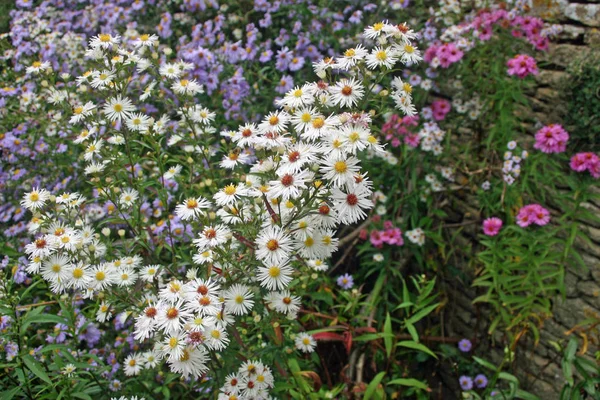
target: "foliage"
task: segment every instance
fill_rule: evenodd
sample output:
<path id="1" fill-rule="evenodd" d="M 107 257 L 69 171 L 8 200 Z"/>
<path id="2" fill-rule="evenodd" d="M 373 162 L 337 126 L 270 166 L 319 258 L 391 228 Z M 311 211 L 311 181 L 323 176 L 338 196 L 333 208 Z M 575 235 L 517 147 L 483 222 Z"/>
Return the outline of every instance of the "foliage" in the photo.
<path id="1" fill-rule="evenodd" d="M 525 94 L 538 70 L 535 56 L 559 30 L 527 15 L 525 1 L 501 5 L 444 2 L 431 9 L 398 1 L 366 5 L 351 1 L 220 2 L 214 0 L 37 2 L 18 1 L 11 15 L 11 35 L 4 38 L 0 110 L 2 262 L 0 296 L 1 398 L 218 398 L 368 399 L 441 397 L 451 391 L 472 399 L 535 399 L 514 374 L 515 354 L 529 336 L 536 346 L 555 299 L 564 295 L 566 268 L 587 268 L 575 243 L 591 243 L 579 224 L 599 220 L 584 205 L 599 198 L 591 189 L 600 174 L 600 161 L 590 153 L 573 162 L 574 149 L 593 151 L 579 135 L 591 123 L 592 113 L 575 120 L 583 128 L 571 133 L 556 124 L 543 128 L 529 141 L 515 111 L 529 107 Z M 453 301 L 446 290 L 448 283 L 471 286 L 478 294 L 473 303 L 485 311 L 472 337 L 493 337 L 504 353 L 484 354 L 476 340 L 448 336 L 446 312 Z M 596 391 L 597 367 L 571 339 L 563 348 L 564 399 Z M 577 104 L 591 99 L 572 96 Z"/>
<path id="2" fill-rule="evenodd" d="M 574 144 L 578 149 L 596 151 L 599 147 L 598 136 L 600 133 L 597 121 L 598 116 L 600 112 L 600 94 L 598 90 L 600 82 L 600 73 L 598 52 L 593 47 L 588 57 L 576 57 L 569 66 L 568 70 L 570 78 L 569 81 L 564 83 L 568 101 L 567 113 L 565 119 L 568 126 L 572 126 Z"/>

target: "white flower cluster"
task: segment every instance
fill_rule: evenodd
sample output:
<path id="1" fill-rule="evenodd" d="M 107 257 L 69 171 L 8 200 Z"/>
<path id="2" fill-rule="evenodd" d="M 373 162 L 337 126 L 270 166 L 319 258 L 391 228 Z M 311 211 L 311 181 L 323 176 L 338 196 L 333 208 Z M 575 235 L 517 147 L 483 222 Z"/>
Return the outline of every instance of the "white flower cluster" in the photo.
<path id="1" fill-rule="evenodd" d="M 218 400 L 245 399 L 263 399 L 268 398 L 268 390 L 274 386 L 274 378 L 270 369 L 265 365 L 258 361 L 250 360 L 243 363 L 239 368 L 237 372 L 227 376 L 225 384 L 221 388 L 221 393 L 219 393 Z"/>
<path id="2" fill-rule="evenodd" d="M 422 150 L 427 152 L 431 152 L 435 155 L 440 155 L 443 151 L 442 142 L 445 136 L 445 132 L 433 121 L 430 121 L 423 124 L 423 128 L 418 133 L 421 139 L 420 145 Z"/>
<path id="3" fill-rule="evenodd" d="M 77 194 L 66 194 L 55 198 L 41 188 L 26 194 L 22 204 L 37 214 L 30 230 L 40 235 L 26 248 L 31 260 L 29 272 L 41 274 L 55 292 L 78 291 L 87 297 L 140 283 L 134 296 L 144 308 L 135 319 L 135 340 L 150 342 L 151 353 L 130 355 L 123 364 L 128 376 L 165 359 L 172 371 L 197 378 L 208 372 L 208 359 L 229 347 L 231 327 L 235 328 L 236 319 L 257 311 L 268 315 L 270 310 L 293 320 L 300 310 L 300 298 L 288 288 L 298 270 L 327 270 L 326 260 L 337 248 L 336 229 L 342 224 L 352 224 L 364 218 L 373 206 L 371 181 L 361 169 L 358 155 L 361 151 L 384 152 L 371 128 L 371 116 L 361 110 L 376 86 L 364 74 L 381 67 L 379 74 L 389 73 L 396 62 L 413 63 L 421 58 L 410 42 L 415 34 L 403 25 L 380 23 L 366 29 L 365 36 L 378 44 L 371 52 L 359 45 L 340 58 L 317 63 L 314 70 L 324 79 L 292 88 L 279 103 L 280 109 L 267 114 L 260 123 L 249 123 L 221 134 L 227 139 L 221 166 L 232 173 L 222 187 L 210 198 L 190 194 L 190 187 L 173 211 L 182 220 L 197 234 L 191 245 L 193 262 L 200 266 L 181 278 L 167 265 L 145 265 L 138 254 L 115 258 L 91 226 L 107 212 L 94 203 L 83 207 L 87 199 Z M 156 46 L 156 38 L 145 35 L 133 42 L 133 51 L 121 46 L 120 37 L 102 33 L 91 40 L 87 55 L 103 66 L 85 72 L 76 82 L 81 86 L 91 85 L 108 99 L 102 104 L 54 93 L 56 103 L 71 101 L 71 123 L 83 128 L 73 142 L 84 146 L 85 173 L 96 179 L 108 170 L 122 170 L 117 154 L 130 150 L 131 140 L 148 143 L 145 147 L 160 146 L 154 137 L 164 134 L 169 121 L 166 113 L 157 120 L 139 111 L 128 74 L 149 74 L 141 98 L 152 93 L 158 78 L 180 99 L 179 120 L 167 144 L 207 157 L 217 152 L 203 144 L 215 139 L 214 113 L 193 102 L 203 88 L 186 75 L 191 66 L 183 62 L 156 61 L 143 57 L 147 47 Z M 223 392 L 239 394 L 238 398 L 265 398 L 274 381 L 269 369 L 257 361 L 244 364 L 236 376 L 231 376 Z M 143 200 L 156 201 L 130 185 L 142 172 L 129 165 L 132 180 L 98 188 L 100 198 L 110 200 L 111 212 L 121 215 L 133 211 Z M 414 114 L 410 86 L 395 78 L 388 89 L 397 107 L 409 115 Z M 422 131 L 424 149 L 435 152 L 444 135 L 434 123 Z M 314 337 L 302 333 L 296 336 L 296 348 L 307 353 L 315 349 Z M 175 165 L 157 173 L 163 191 L 165 179 L 179 179 L 183 166 Z M 96 318 L 103 322 L 112 316 L 111 304 L 102 301 Z M 147 239 L 144 226 L 140 228 L 139 240 Z M 344 76 L 325 80 L 335 70 Z M 415 234 L 416 243 L 422 244 L 425 235 Z M 53 199 L 52 212 L 44 208 Z"/>
<path id="4" fill-rule="evenodd" d="M 504 160 L 502 170 L 503 175 L 503 179 L 508 185 L 512 185 L 515 181 L 521 174 L 521 162 L 528 157 L 528 151 L 522 150 L 520 156 L 513 153 L 518 152 L 517 145 L 517 141 L 510 141 L 507 145 L 507 150 L 504 154 Z"/>
<path id="5" fill-rule="evenodd" d="M 477 120 L 482 112 L 484 105 L 480 98 L 479 94 L 474 94 L 468 101 L 464 101 L 458 97 L 454 98 L 452 102 L 453 108 L 460 114 L 466 114 L 472 120 Z"/>

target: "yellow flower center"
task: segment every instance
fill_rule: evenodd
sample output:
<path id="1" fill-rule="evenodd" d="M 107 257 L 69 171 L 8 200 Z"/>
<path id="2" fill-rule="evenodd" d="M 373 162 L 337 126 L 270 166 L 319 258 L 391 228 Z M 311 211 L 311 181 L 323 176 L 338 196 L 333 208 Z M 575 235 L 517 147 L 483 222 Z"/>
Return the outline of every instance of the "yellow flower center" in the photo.
<path id="1" fill-rule="evenodd" d="M 387 58 L 388 57 L 386 52 L 383 50 L 381 50 L 376 53 L 376 58 L 381 61 L 385 61 Z"/>
<path id="2" fill-rule="evenodd" d="M 334 165 L 334 170 L 338 173 L 344 173 L 346 172 L 348 168 L 346 162 L 344 161 L 337 161 Z"/>
<path id="3" fill-rule="evenodd" d="M 225 195 L 226 194 L 230 196 L 235 194 L 236 193 L 236 189 L 234 185 L 232 184 L 229 185 L 224 188 Z"/>
<path id="4" fill-rule="evenodd" d="M 319 117 L 318 117 L 313 120 L 312 124 L 315 129 L 319 129 L 323 127 L 325 122 L 323 118 Z"/>

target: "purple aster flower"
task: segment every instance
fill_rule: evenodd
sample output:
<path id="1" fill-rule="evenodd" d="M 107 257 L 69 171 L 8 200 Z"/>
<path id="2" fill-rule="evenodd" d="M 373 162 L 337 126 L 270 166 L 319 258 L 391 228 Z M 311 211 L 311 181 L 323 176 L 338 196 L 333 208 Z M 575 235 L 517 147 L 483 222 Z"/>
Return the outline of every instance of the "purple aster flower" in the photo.
<path id="1" fill-rule="evenodd" d="M 5 354 L 6 358 L 6 360 L 10 362 L 11 361 L 15 358 L 18 352 L 18 346 L 17 344 L 13 342 L 8 342 L 4 347 Z"/>
<path id="2" fill-rule="evenodd" d="M 275 90 L 277 92 L 281 94 L 284 94 L 288 92 L 288 91 L 292 89 L 294 82 L 292 77 L 288 75 L 284 75 L 281 79 Z"/>
<path id="3" fill-rule="evenodd" d="M 305 60 L 303 57 L 299 57 L 297 56 L 293 58 L 292 59 L 289 64 L 289 70 L 292 71 L 297 71 L 301 69 L 304 66 Z"/>
<path id="4" fill-rule="evenodd" d="M 479 374 L 475 377 L 474 382 L 476 386 L 476 387 L 481 389 L 486 387 L 488 383 L 487 377 L 483 374 Z"/>
<path id="5" fill-rule="evenodd" d="M 262 52 L 261 53 L 259 60 L 260 62 L 265 63 L 271 60 L 273 56 L 273 52 L 270 50 L 266 50 Z"/>
<path id="6" fill-rule="evenodd" d="M 470 351 L 472 347 L 472 345 L 471 341 L 465 338 L 460 341 L 459 340 L 458 346 L 459 350 L 465 353 Z"/>
<path id="7" fill-rule="evenodd" d="M 338 277 L 337 280 L 337 284 L 342 288 L 347 290 L 348 289 L 352 288 L 354 284 L 352 276 L 348 274 L 344 274 L 344 275 Z"/>
<path id="8" fill-rule="evenodd" d="M 284 47 L 277 52 L 276 59 L 276 69 L 280 71 L 284 71 L 288 68 L 289 64 L 293 57 L 293 53 L 286 47 Z"/>
<path id="9" fill-rule="evenodd" d="M 433 26 L 428 26 L 423 32 L 423 37 L 428 41 L 432 41 L 436 39 L 437 37 L 437 29 Z"/>
<path id="10" fill-rule="evenodd" d="M 460 382 L 461 389 L 465 391 L 470 390 L 473 388 L 473 379 L 467 376 L 461 376 L 459 379 L 459 384 Z"/>
<path id="11" fill-rule="evenodd" d="M 6 316 L 0 315 L 0 331 L 2 331 L 9 327 L 12 321 L 12 320 L 10 316 Z"/>

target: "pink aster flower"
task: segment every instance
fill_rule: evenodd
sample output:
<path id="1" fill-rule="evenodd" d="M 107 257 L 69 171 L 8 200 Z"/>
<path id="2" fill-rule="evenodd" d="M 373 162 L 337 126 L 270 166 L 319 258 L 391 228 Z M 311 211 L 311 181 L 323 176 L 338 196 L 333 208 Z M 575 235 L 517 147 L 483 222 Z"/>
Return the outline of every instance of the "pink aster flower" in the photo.
<path id="1" fill-rule="evenodd" d="M 377 230 L 373 230 L 370 234 L 370 241 L 373 246 L 379 248 L 383 246 L 384 240 L 382 237 L 381 232 Z"/>
<path id="2" fill-rule="evenodd" d="M 449 101 L 444 99 L 439 99 L 434 101 L 433 101 L 431 105 L 431 108 L 433 112 L 433 116 L 436 121 L 440 121 L 445 119 L 446 114 L 450 111 L 451 107 L 451 105 Z"/>
<path id="3" fill-rule="evenodd" d="M 517 224 L 522 227 L 526 227 L 532 224 L 543 226 L 547 224 L 550 220 L 550 214 L 548 210 L 538 204 L 531 204 L 525 206 L 520 209 L 517 218 Z"/>
<path id="4" fill-rule="evenodd" d="M 508 70 L 508 75 L 516 75 L 520 78 L 524 78 L 529 75 L 538 75 L 538 70 L 537 65 L 535 59 L 527 55 L 520 54 L 511 59 L 507 62 Z"/>
<path id="5" fill-rule="evenodd" d="M 600 178 L 600 157 L 594 153 L 588 152 L 583 152 L 575 155 L 571 158 L 570 165 L 571 169 L 578 172 L 585 172 L 586 170 L 596 179 Z"/>
<path id="6" fill-rule="evenodd" d="M 496 236 L 499 232 L 503 224 L 502 220 L 498 218 L 494 217 L 487 219 L 483 221 L 483 230 L 485 235 L 492 236 Z"/>
<path id="7" fill-rule="evenodd" d="M 536 141 L 533 147 L 545 153 L 561 153 L 565 151 L 567 142 L 569 138 L 569 134 L 564 129 L 561 125 L 555 124 L 551 124 L 540 129 L 535 136 Z"/>

